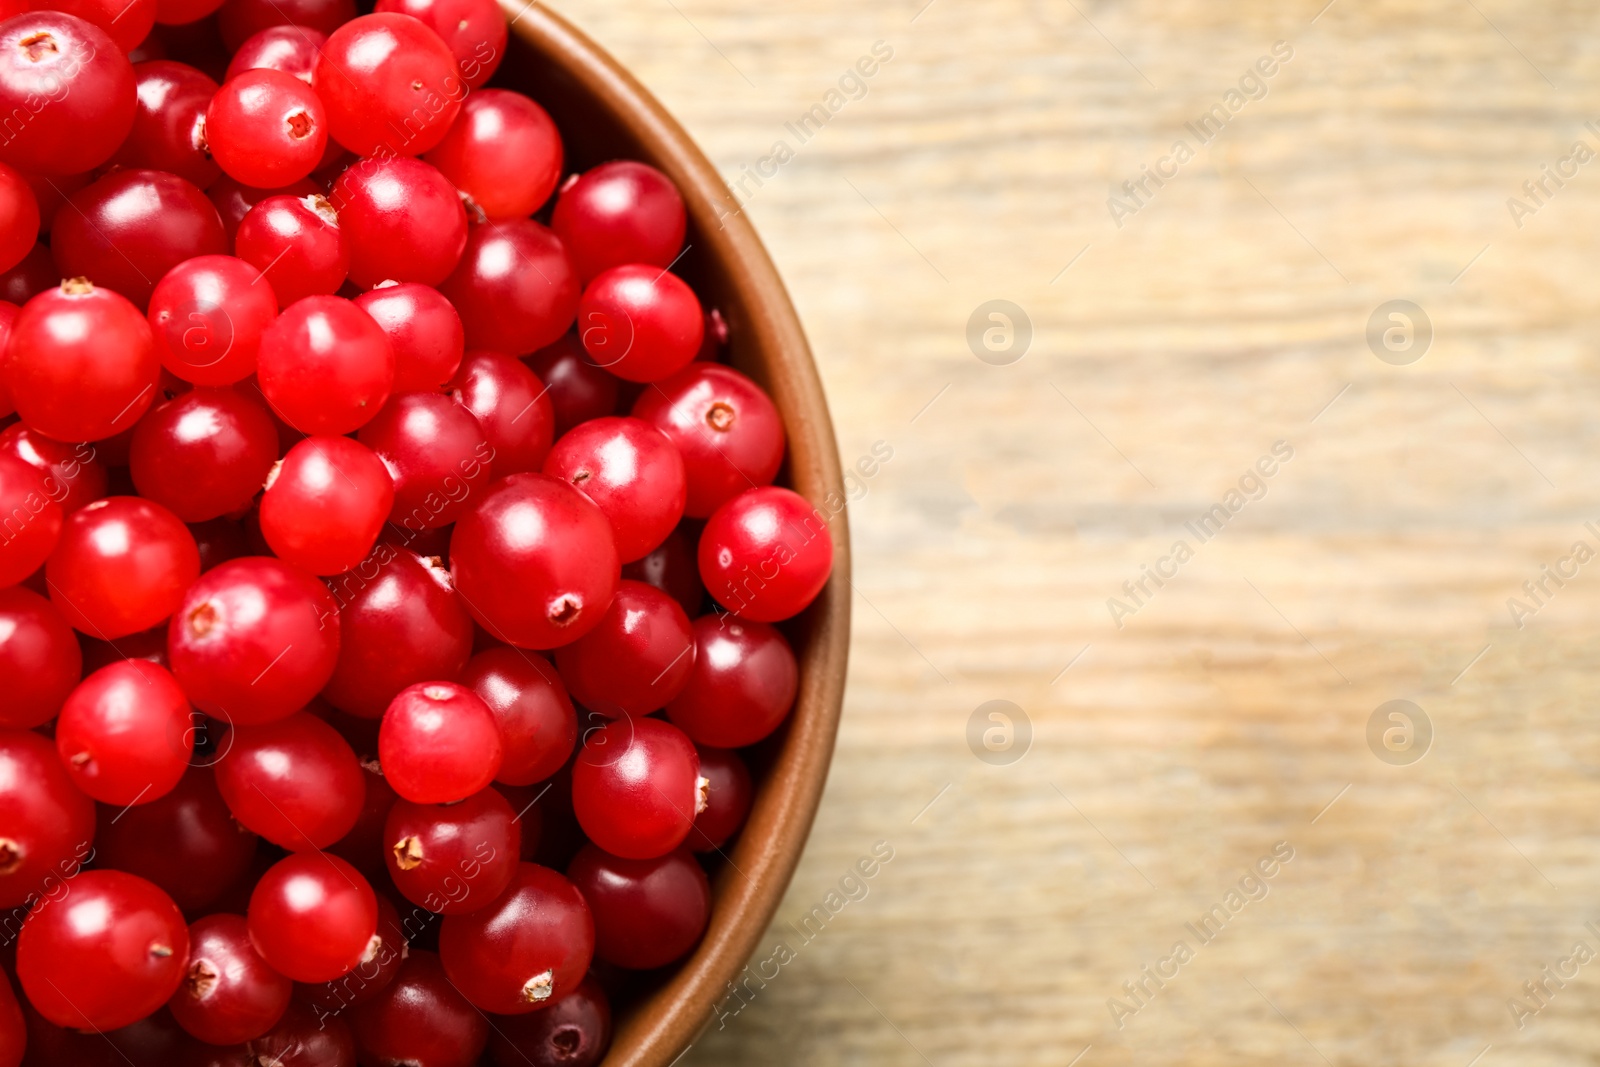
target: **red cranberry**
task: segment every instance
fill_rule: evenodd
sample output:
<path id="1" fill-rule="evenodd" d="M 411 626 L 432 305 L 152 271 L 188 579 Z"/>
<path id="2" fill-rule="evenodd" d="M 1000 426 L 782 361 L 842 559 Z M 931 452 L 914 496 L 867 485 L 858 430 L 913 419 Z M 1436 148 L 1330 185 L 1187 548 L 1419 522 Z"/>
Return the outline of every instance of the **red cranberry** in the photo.
<path id="1" fill-rule="evenodd" d="M 792 490 L 771 486 L 748 490 L 724 504 L 711 516 L 702 534 L 698 552 L 700 574 L 708 591 L 726 608 L 748 619 L 771 623 L 792 617 L 809 605 L 827 582 L 832 566 L 833 546 L 825 516 Z"/>
<path id="2" fill-rule="evenodd" d="M 228 79 L 211 100 L 206 116 L 207 141 L 213 158 L 223 171 L 244 184 L 265 188 L 281 187 L 306 177 L 317 167 L 327 144 L 326 116 L 320 99 L 308 83 L 283 72 L 269 69 L 252 69 Z"/>
<path id="3" fill-rule="evenodd" d="M 278 446 L 277 431 L 264 403 L 231 389 L 195 389 L 153 409 L 136 427 L 130 457 L 131 474 L 140 494 L 165 506 L 186 523 L 197 523 L 234 512 L 249 504 L 276 460 Z"/>
<path id="4" fill-rule="evenodd" d="M 408 952 L 407 942 L 399 915 L 394 905 L 385 896 L 377 895 L 379 917 L 375 936 L 382 942 L 379 948 L 347 974 L 323 983 L 300 986 L 298 990 L 303 1000 L 316 1010 L 317 1017 L 325 1022 L 331 1021 L 350 1007 L 372 1000 L 394 980 Z M 383 850 L 381 843 L 375 851 Z"/>
<path id="5" fill-rule="evenodd" d="M 692 949 L 705 929 L 710 913 L 710 887 L 705 874 L 687 849 L 682 847 L 661 857 L 643 860 L 618 858 L 590 844 L 581 849 L 567 869 L 568 876 L 580 890 L 593 915 L 595 930 L 595 955 L 605 961 L 628 969 L 650 969 L 670 964 Z"/>
<path id="6" fill-rule="evenodd" d="M 473 1067 L 486 1045 L 490 1027 L 488 1020 L 457 991 L 433 952 L 413 949 L 394 981 L 376 998 L 353 1009 L 352 1020 L 360 1061 L 372 1064 L 405 1064 L 409 1067 Z"/>
<path id="7" fill-rule="evenodd" d="M 292 854 L 267 870 L 251 894 L 247 917 L 251 942 L 269 965 L 282 974 L 299 982 L 318 983 L 341 977 L 381 950 L 382 939 L 375 939 L 378 917 L 376 895 L 360 873 L 345 861 L 318 851 Z"/>
<path id="8" fill-rule="evenodd" d="M 646 859 L 667 854 L 683 842 L 705 801 L 697 754 L 690 739 L 677 727 L 653 718 L 623 718 L 588 733 L 573 768 L 573 805 L 578 821 L 589 838 L 606 851 L 625 858 Z"/>
<path id="9" fill-rule="evenodd" d="M 699 578 L 696 556 L 698 525 L 683 524 L 673 530 L 657 548 L 645 556 L 623 567 L 622 577 L 651 584 L 674 598 L 691 618 L 700 611 L 705 594 Z"/>
<path id="10" fill-rule="evenodd" d="M 33 11 L 0 21 L 0 112 L 8 117 L 8 138 L 0 147 L 0 162 L 27 171 L 51 175 L 81 174 L 107 161 L 131 131 L 136 105 L 135 78 L 130 62 L 104 31 L 80 18 L 57 11 Z"/>
<path id="11" fill-rule="evenodd" d="M 80 873 L 72 882 L 70 892 L 36 909 L 24 924 L 18 941 L 17 974 L 28 1000 L 39 1013 L 56 1026 L 109 1031 L 132 1023 L 159 1009 L 179 987 L 189 952 L 188 934 L 180 911 L 167 895 L 146 880 L 119 871 L 97 870 Z"/>
<path id="12" fill-rule="evenodd" d="M 35 244 L 30 252 L 14 267 L 0 275 L 0 299 L 15 305 L 24 304 L 33 297 L 55 286 L 60 280 L 49 247 L 43 244 Z"/>
<path id="13" fill-rule="evenodd" d="M 465 914 L 490 904 L 506 889 L 516 871 L 521 849 L 519 824 L 510 803 L 494 789 L 486 788 L 457 803 L 445 805 L 419 804 L 401 799 L 390 809 L 385 828 L 385 861 L 393 883 L 407 899 L 438 914 Z"/>
<path id="14" fill-rule="evenodd" d="M 629 264 L 608 269 L 588 283 L 578 307 L 578 320 L 581 339 L 592 359 L 618 377 L 635 382 L 652 382 L 662 380 L 692 362 L 702 340 L 704 325 L 699 301 L 686 283 L 669 272 L 649 265 Z"/>
<path id="15" fill-rule="evenodd" d="M 224 80 L 228 81 L 248 70 L 269 69 L 289 74 L 310 85 L 316 58 L 326 40 L 326 35 L 316 30 L 298 26 L 274 26 L 260 30 L 240 45 L 230 61 Z"/>
<path id="16" fill-rule="evenodd" d="M 568 333 L 527 358 L 528 364 L 548 389 L 555 417 L 555 435 L 559 437 L 582 422 L 612 414 L 617 408 L 620 381 L 613 375 L 596 365 L 584 349 L 577 333 Z"/>
<path id="17" fill-rule="evenodd" d="M 41 228 L 40 208 L 35 194 L 23 175 L 10 167 L 0 164 L 0 270 L 10 270 L 21 262 L 32 249 Z"/>
<path id="18" fill-rule="evenodd" d="M 0 691 L 7 696 L 0 708 L 0 729 L 30 729 L 53 719 L 82 675 L 82 654 L 74 633 L 47 599 L 19 586 L 0 589 Z"/>
<path id="19" fill-rule="evenodd" d="M 432 165 L 403 155 L 394 158 L 361 160 L 342 173 L 329 194 L 351 248 L 349 278 L 356 285 L 366 290 L 385 280 L 436 285 L 448 278 L 460 260 L 467 238 L 467 217 L 460 198 L 448 179 Z"/>
<path id="20" fill-rule="evenodd" d="M 749 770 L 736 751 L 697 745 L 700 763 L 701 776 L 707 780 L 705 809 L 698 814 L 685 845 L 696 852 L 719 851 L 744 824 L 753 800 L 753 786 Z"/>
<path id="21" fill-rule="evenodd" d="M 422 804 L 444 804 L 459 801 L 487 787 L 498 772 L 502 754 L 502 743 L 494 714 L 471 690 L 450 682 L 427 682 L 408 687 L 396 696 L 384 714 L 379 736 L 379 759 L 388 783 L 401 798 Z"/>
<path id="22" fill-rule="evenodd" d="M 551 224 L 566 244 L 580 276 L 587 282 L 609 268 L 627 264 L 646 264 L 665 269 L 677 259 L 685 237 L 686 215 L 683 201 L 670 179 L 650 165 L 632 161 L 614 161 L 595 167 L 567 185 L 558 197 Z"/>
<path id="23" fill-rule="evenodd" d="M 558 672 L 541 655 L 501 645 L 481 652 L 472 658 L 461 675 L 461 683 L 474 691 L 496 716 L 503 742 L 503 759 L 497 781 L 514 786 L 530 785 L 554 775 L 567 761 L 577 740 L 577 716 Z"/>
<path id="24" fill-rule="evenodd" d="M 471 654 L 473 627 L 470 616 L 453 591 L 448 571 L 435 559 L 425 559 L 405 549 L 380 544 L 359 566 L 332 580 L 334 594 L 340 602 L 341 649 L 338 665 L 323 694 L 331 704 L 353 714 L 377 720 L 400 690 L 431 679 L 453 679 L 461 672 Z"/>
<path id="25" fill-rule="evenodd" d="M 686 491 L 684 464 L 675 446 L 651 424 L 635 418 L 610 417 L 591 420 L 571 430 L 559 440 L 544 463 L 544 473 L 568 482 L 599 506 L 612 526 L 619 558 L 625 563 L 647 556 L 674 529 L 683 514 Z"/>
<path id="26" fill-rule="evenodd" d="M 0 541 L 0 586 L 15 585 L 35 573 L 50 556 L 58 543 L 63 523 L 63 511 L 59 503 L 44 492 L 37 470 L 14 455 L 0 453 L 0 514 L 7 516 L 4 528 L 5 539 Z"/>
<path id="27" fill-rule="evenodd" d="M 440 288 L 462 316 L 468 346 L 515 354 L 531 352 L 554 342 L 574 323 L 580 294 L 578 280 L 560 239 L 550 230 L 527 218 L 472 226 L 459 265 Z"/>
<path id="28" fill-rule="evenodd" d="M 151 628 L 171 615 L 199 573 L 199 557 L 192 534 L 173 513 L 158 504 L 136 497 L 108 497 L 90 504 L 66 519 L 59 542 L 46 565 L 52 600 L 68 622 L 85 633 L 108 641 Z"/>
<path id="29" fill-rule="evenodd" d="M 315 575 L 339 574 L 359 564 L 371 550 L 394 502 L 394 483 L 382 460 L 363 444 L 345 437 L 320 435 L 306 438 L 291 447 L 269 480 L 261 501 L 259 517 L 263 536 L 279 557 Z"/>
<path id="30" fill-rule="evenodd" d="M 86 678 L 67 698 L 56 725 L 54 740 L 63 763 L 79 789 L 98 801 L 114 805 L 133 805 L 158 799 L 171 791 L 183 776 L 192 753 L 191 712 L 188 701 L 167 668 L 141 660 L 128 660 L 105 667 Z"/>
<path id="31" fill-rule="evenodd" d="M 251 944 L 245 917 L 220 913 L 199 920 L 189 927 L 190 955 L 184 979 L 168 1005 L 174 1017 L 187 1033 L 211 1045 L 227 1045 L 252 1040 L 269 1031 L 288 1008 L 293 988 L 291 981 L 268 966 Z"/>
<path id="32" fill-rule="evenodd" d="M 594 1067 L 599 1064 L 609 1046 L 612 1026 L 610 1006 L 600 985 L 591 974 L 576 989 L 544 1009 L 528 1014 L 497 1019 L 489 1047 L 489 1058 L 494 1067 Z"/>
<path id="33" fill-rule="evenodd" d="M 286 308 L 264 335 L 258 360 L 258 381 L 272 408 L 292 427 L 308 434 L 344 434 L 356 430 L 377 414 L 389 396 L 394 374 L 394 354 L 386 336 L 370 316 L 348 300 L 329 296 L 308 297 Z"/>
<path id="34" fill-rule="evenodd" d="M 494 484 L 457 522 L 451 543 L 451 565 L 456 587 L 474 618 L 497 638 L 520 647 L 548 649 L 573 641 L 599 624 L 615 590 L 619 567 L 608 520 L 594 504 L 564 482 L 541 474 L 514 474 Z"/>
<path id="35" fill-rule="evenodd" d="M 330 133 L 342 146 L 360 155 L 420 155 L 436 145 L 455 119 L 466 90 L 449 47 L 433 30 L 415 19 L 401 15 L 379 13 L 356 18 L 332 32 L 318 60 L 314 81 L 327 107 Z"/>
<path id="36" fill-rule="evenodd" d="M 349 263 L 349 245 L 332 205 L 320 193 L 307 196 L 270 196 L 251 208 L 239 225 L 235 243 L 238 256 L 260 270 L 275 294 L 280 306 L 286 308 L 307 297 L 332 295 L 344 283 Z"/>
<path id="37" fill-rule="evenodd" d="M 19 730 L 0 730 L 0 841 L 0 908 L 30 905 L 45 897 L 58 898 L 64 890 L 64 882 L 78 873 L 81 865 L 93 854 L 96 814 L 93 801 L 77 788 L 60 761 L 53 742 L 35 733 Z"/>
<path id="38" fill-rule="evenodd" d="M 1 8 L 7 14 L 24 11 L 56 11 L 75 16 L 95 26 L 110 37 L 121 52 L 127 55 L 149 35 L 154 24 L 156 0 L 134 0 L 127 2 L 120 0 L 12 0 Z"/>
<path id="39" fill-rule="evenodd" d="M 680 692 L 694 671 L 696 654 L 688 618 L 673 598 L 646 583 L 624 580 L 619 585 L 602 622 L 582 638 L 555 650 L 556 663 L 571 695 L 580 705 L 609 717 L 619 715 L 642 716 L 667 705 Z"/>
<path id="40" fill-rule="evenodd" d="M 302 711 L 269 723 L 235 728 L 228 749 L 215 765 L 216 785 L 239 823 L 276 845 L 296 852 L 331 846 L 352 829 L 362 808 L 364 776 L 353 749 L 335 729 L 309 712 Z"/>
<path id="41" fill-rule="evenodd" d="M 208 104 L 219 85 L 203 72 L 186 64 L 161 59 L 135 65 L 138 104 L 132 130 L 113 159 L 121 167 L 168 171 L 205 190 L 221 173 L 207 150 L 205 117 Z"/>
<path id="42" fill-rule="evenodd" d="M 64 444 L 40 434 L 19 422 L 0 433 L 0 453 L 14 455 L 38 471 L 44 494 L 60 503 L 64 513 L 69 514 L 106 495 L 108 483 L 106 467 L 96 458 L 96 449 L 90 444 Z"/>
<path id="43" fill-rule="evenodd" d="M 445 387 L 457 402 L 476 417 L 493 451 L 493 478 L 516 473 L 539 470 L 549 452 L 553 438 L 554 415 L 550 400 L 538 378 L 521 361 L 499 353 L 483 351 L 467 352 L 458 371 Z"/>
<path id="44" fill-rule="evenodd" d="M 356 11 L 353 0 L 228 0 L 219 10 L 218 23 L 222 40 L 229 51 L 242 51 L 252 36 L 273 27 L 302 27 L 321 36 L 318 46 L 341 25 L 355 17 Z"/>
<path id="45" fill-rule="evenodd" d="M 461 319 L 449 302 L 436 290 L 422 284 L 408 282 L 381 286 L 357 297 L 354 302 L 370 315 L 388 336 L 395 355 L 396 366 L 393 392 L 397 394 L 437 389 L 452 378 L 461 362 L 464 348 L 464 333 Z"/>
<path id="46" fill-rule="evenodd" d="M 417 18 L 440 36 L 450 48 L 468 89 L 477 89 L 487 82 L 499 65 L 506 49 L 508 30 L 505 16 L 492 0 L 378 0 L 375 11 L 405 14 Z"/>
<path id="47" fill-rule="evenodd" d="M 257 189 L 246 186 L 223 174 L 206 188 L 207 195 L 217 209 L 223 222 L 228 243 L 232 247 L 242 221 L 253 207 L 262 201 L 275 196 L 289 196 L 297 198 L 320 194 L 325 190 L 311 179 L 305 179 L 279 189 Z"/>
<path id="48" fill-rule="evenodd" d="M 152 294 L 148 313 L 155 350 L 163 367 L 178 378 L 198 385 L 219 386 L 236 383 L 255 372 L 261 337 L 277 316 L 278 307 L 274 292 L 256 268 L 245 260 L 228 256 L 199 256 L 177 265 L 160 280 Z"/>
<path id="49" fill-rule="evenodd" d="M 521 93 L 500 89 L 487 89 L 471 94 L 463 103 L 460 116 L 445 137 L 427 158 L 459 189 L 470 197 L 490 220 L 529 217 L 542 206 L 554 190 L 562 170 L 563 148 L 558 129 L 543 108 Z M 480 3 L 484 0 L 420 0 L 435 7 L 457 2 Z M 380 0 L 380 5 L 394 4 L 396 9 L 419 0 Z"/>
<path id="50" fill-rule="evenodd" d="M 577 887 L 556 871 L 530 863 L 521 863 L 505 892 L 486 906 L 467 914 L 446 915 L 440 930 L 440 959 L 451 982 L 476 1008 L 496 1014 L 515 1015 L 533 1011 L 577 988 L 594 954 L 595 932 L 589 909 Z"/>
<path id="51" fill-rule="evenodd" d="M 198 256 L 226 253 L 226 238 L 218 211 L 197 186 L 176 175 L 157 170 L 116 170 L 72 196 L 52 232 L 52 254 L 63 277 L 84 276 L 125 296 L 141 308 L 147 306 L 156 282 L 180 262 Z"/>
<path id="52" fill-rule="evenodd" d="M 769 624 L 709 614 L 694 621 L 695 666 L 684 688 L 668 706 L 668 717 L 698 743 L 727 748 L 748 747 L 772 733 L 788 715 L 798 690 L 798 667 L 785 636 Z"/>
<path id="53" fill-rule="evenodd" d="M 204 574 L 190 586 L 172 620 L 168 635 L 170 663 L 178 680 L 197 708 L 240 725 L 261 724 L 286 716 L 303 707 L 325 685 L 333 671 L 339 652 L 338 608 L 322 583 L 277 559 L 248 557 L 229 561 Z"/>
<path id="54" fill-rule="evenodd" d="M 358 439 L 381 458 L 394 479 L 394 500 L 390 521 L 407 529 L 426 529 L 454 523 L 475 495 L 488 483 L 494 454 L 473 414 L 444 394 L 420 392 L 395 396 L 360 432 Z"/>

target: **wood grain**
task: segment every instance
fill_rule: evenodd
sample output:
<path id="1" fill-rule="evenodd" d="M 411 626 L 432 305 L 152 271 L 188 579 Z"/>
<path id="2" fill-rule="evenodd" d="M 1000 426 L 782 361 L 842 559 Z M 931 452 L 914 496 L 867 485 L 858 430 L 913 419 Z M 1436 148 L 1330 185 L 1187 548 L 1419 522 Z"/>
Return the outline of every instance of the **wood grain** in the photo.
<path id="1" fill-rule="evenodd" d="M 1518 628 L 1506 603 L 1598 526 L 1600 160 L 1584 165 L 1518 226 L 1506 203 L 1581 140 L 1600 152 L 1596 3 L 1420 2 L 1192 3 L 1020 0 L 755 5 L 729 0 L 566 0 L 554 4 L 631 67 L 734 182 L 786 137 L 794 151 L 745 203 L 790 288 L 818 358 L 847 467 L 879 446 L 893 449 L 851 504 L 856 590 L 849 688 L 835 766 L 805 857 L 763 946 L 783 941 L 796 953 L 735 1015 L 729 1002 L 681 1063 L 702 1064 L 1124 1064 L 1549 1065 L 1600 1062 L 1600 959 L 1584 966 L 1519 1027 L 1507 1002 L 1583 943 L 1600 951 L 1600 758 L 1592 695 L 1600 678 L 1600 561 L 1587 563 Z M 1106 200 L 1160 157 L 1279 40 L 1294 54 L 1191 160 L 1118 229 Z M 1394 298 L 1420 304 L 1435 328 L 1430 350 L 1406 367 L 1379 361 L 1364 338 L 1373 309 Z M 1374 708 L 1399 697 L 1421 705 L 1435 730 L 1430 751 L 1408 767 L 1380 762 L 1365 737 Z M 973 709 L 994 698 L 1016 702 L 1032 724 L 1031 750 L 1010 766 L 981 763 L 965 739 Z M 1025 308 L 1034 338 L 1018 363 L 992 367 L 967 347 L 968 316 L 992 298 Z M 1265 489 L 1203 545 L 1184 530 L 1280 440 L 1294 448 Z M 1280 841 L 1294 854 L 1206 945 L 1186 930 Z M 894 55 L 804 144 L 787 129 L 881 40 Z M 1182 538 L 1195 555 L 1119 629 L 1105 603 Z M 808 943 L 796 928 L 880 839 L 894 856 Z M 1119 1029 L 1106 1004 L 1183 939 L 1194 957 Z"/>

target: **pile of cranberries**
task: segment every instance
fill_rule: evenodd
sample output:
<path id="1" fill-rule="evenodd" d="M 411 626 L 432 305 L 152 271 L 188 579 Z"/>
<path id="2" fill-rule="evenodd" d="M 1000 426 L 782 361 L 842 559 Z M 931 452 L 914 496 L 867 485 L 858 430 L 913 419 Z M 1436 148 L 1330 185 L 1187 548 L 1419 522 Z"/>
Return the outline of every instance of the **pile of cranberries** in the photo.
<path id="1" fill-rule="evenodd" d="M 642 162 L 612 161 L 567 178 L 561 134 L 538 102 L 488 83 L 507 48 L 507 27 L 493 0 L 380 0 L 367 15 L 340 0 L 0 0 L 0 1067 L 133 1063 L 134 1067 L 516 1067 L 597 1062 L 610 1039 L 609 999 L 691 952 L 709 922 L 708 866 L 746 819 L 753 783 L 741 750 L 772 735 L 796 700 L 798 663 L 780 624 L 805 609 L 828 581 L 833 553 L 825 515 L 775 481 L 786 451 L 781 416 L 756 382 L 721 362 L 728 327 L 674 271 L 685 254 L 686 208 L 669 178 Z"/>

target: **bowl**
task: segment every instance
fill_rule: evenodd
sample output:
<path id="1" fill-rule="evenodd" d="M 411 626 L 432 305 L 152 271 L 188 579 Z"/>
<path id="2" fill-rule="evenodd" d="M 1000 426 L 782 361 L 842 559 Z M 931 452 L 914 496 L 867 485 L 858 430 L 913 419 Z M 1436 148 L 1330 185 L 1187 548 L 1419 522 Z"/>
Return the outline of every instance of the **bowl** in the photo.
<path id="1" fill-rule="evenodd" d="M 759 777 L 748 822 L 712 876 L 713 908 L 707 931 L 695 952 L 632 1003 L 620 1003 L 607 1067 L 668 1067 L 714 1018 L 714 1008 L 753 953 L 780 902 L 806 841 L 828 770 L 840 713 L 847 661 L 850 600 L 848 532 L 840 465 L 826 400 L 803 332 L 782 282 L 754 230 L 714 168 L 662 106 L 607 53 L 560 17 L 527 0 L 501 0 L 511 27 L 508 51 L 493 84 L 525 92 L 549 111 L 563 133 L 569 173 L 615 158 L 641 159 L 668 174 L 683 195 L 689 217 L 687 251 L 673 269 L 693 285 L 707 307 L 718 308 L 729 325 L 731 363 L 766 387 L 782 416 L 789 440 L 782 480 L 827 515 L 835 553 L 831 580 L 817 599 L 786 631 L 795 645 L 801 673 L 796 707 L 778 735 L 762 745 L 752 769 Z"/>

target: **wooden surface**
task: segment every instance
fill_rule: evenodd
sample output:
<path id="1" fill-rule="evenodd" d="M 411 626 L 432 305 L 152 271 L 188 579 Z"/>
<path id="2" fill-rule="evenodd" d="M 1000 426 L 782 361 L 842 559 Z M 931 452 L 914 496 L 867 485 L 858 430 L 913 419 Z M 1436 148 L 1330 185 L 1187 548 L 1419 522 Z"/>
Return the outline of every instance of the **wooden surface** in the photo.
<path id="1" fill-rule="evenodd" d="M 1518 225 L 1506 203 L 1581 140 L 1600 151 L 1597 4 L 1471 0 L 1212 3 L 1039 0 L 748 3 L 744 0 L 565 0 L 555 5 L 631 66 L 734 180 L 786 138 L 794 151 L 746 204 L 790 288 L 818 356 L 846 462 L 892 448 L 851 506 L 857 589 L 851 669 L 838 757 L 807 853 L 766 943 L 794 952 L 742 1010 L 726 1001 L 682 1064 L 1142 1064 L 1535 1065 L 1600 1063 L 1600 957 L 1535 1007 L 1522 986 L 1599 941 L 1600 747 L 1594 696 L 1600 677 L 1600 561 L 1590 561 L 1517 628 L 1506 602 L 1599 528 L 1600 159 L 1590 162 Z M 1394 298 L 1415 301 L 1435 326 L 1431 349 L 1405 367 L 1379 361 L 1364 337 L 1373 309 Z M 989 299 L 1012 300 L 1032 319 L 1033 342 L 1020 362 L 994 367 L 968 349 L 967 318 Z M 1394 698 L 1415 701 L 1434 726 L 1430 751 L 1410 766 L 1380 762 L 1366 741 L 1373 709 Z M 973 709 L 996 698 L 1016 703 L 1032 725 L 1032 748 L 1008 766 L 980 762 L 966 740 Z M 1280 40 L 1294 52 L 1208 146 L 1185 130 Z M 1185 530 L 1281 440 L 1294 453 L 1207 543 Z M 894 55 L 803 145 L 788 128 L 880 40 Z M 1279 842 L 1294 854 L 1206 945 L 1187 930 Z M 1183 136 L 1198 153 L 1117 228 L 1106 200 Z M 796 927 L 880 839 L 894 854 L 808 943 Z M 1118 629 L 1106 604 L 1182 538 L 1194 555 Z M 1107 1003 L 1184 941 L 1191 956 L 1144 1007 L 1115 1023 Z"/>

